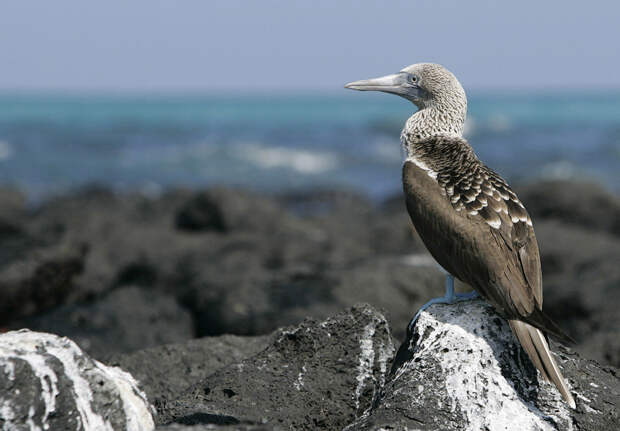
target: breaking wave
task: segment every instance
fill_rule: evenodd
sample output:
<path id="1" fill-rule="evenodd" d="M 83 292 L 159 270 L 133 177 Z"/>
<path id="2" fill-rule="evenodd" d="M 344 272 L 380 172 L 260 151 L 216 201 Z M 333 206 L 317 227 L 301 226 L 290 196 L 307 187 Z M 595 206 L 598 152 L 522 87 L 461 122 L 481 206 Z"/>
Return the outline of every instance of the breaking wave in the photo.
<path id="1" fill-rule="evenodd" d="M 293 170 L 303 174 L 320 174 L 335 169 L 338 165 L 338 158 L 335 154 L 324 152 L 312 152 L 308 150 L 283 147 L 274 146 L 274 147 L 265 146 L 257 143 L 244 143 L 237 146 L 238 155 L 243 159 L 261 168 L 265 169 L 284 168 Z"/>

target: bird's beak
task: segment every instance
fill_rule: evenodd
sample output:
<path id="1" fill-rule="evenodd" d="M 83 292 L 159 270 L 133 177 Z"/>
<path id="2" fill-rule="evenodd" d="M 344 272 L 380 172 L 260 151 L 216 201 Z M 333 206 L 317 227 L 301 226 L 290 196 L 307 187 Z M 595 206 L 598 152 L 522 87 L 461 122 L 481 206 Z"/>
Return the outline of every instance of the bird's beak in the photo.
<path id="1" fill-rule="evenodd" d="M 404 72 L 398 73 L 372 79 L 355 81 L 345 85 L 345 88 L 362 91 L 378 91 L 395 94 L 413 101 L 414 98 L 419 96 L 419 87 L 408 82 L 407 79 L 408 74 Z"/>
<path id="2" fill-rule="evenodd" d="M 407 81 L 403 73 L 398 73 L 377 78 L 357 81 L 352 82 L 345 85 L 345 88 L 362 91 L 381 91 L 391 93 L 397 93 L 398 89 Z"/>

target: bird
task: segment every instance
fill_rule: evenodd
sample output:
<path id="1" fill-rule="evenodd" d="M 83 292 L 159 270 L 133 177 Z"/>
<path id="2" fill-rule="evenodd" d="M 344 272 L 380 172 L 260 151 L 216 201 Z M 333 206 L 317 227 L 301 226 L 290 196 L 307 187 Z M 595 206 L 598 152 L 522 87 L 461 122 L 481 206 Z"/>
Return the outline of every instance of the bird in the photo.
<path id="1" fill-rule="evenodd" d="M 539 250 L 531 218 L 522 202 L 504 179 L 481 161 L 463 135 L 467 111 L 467 99 L 465 91 L 455 75 L 443 66 L 433 63 L 416 63 L 392 75 L 347 83 L 344 88 L 362 91 L 378 91 L 398 95 L 412 102 L 418 109 L 406 122 L 400 136 L 405 158 L 402 170 L 402 178 L 406 207 L 415 228 L 430 253 L 447 273 L 445 297 L 431 300 L 421 310 L 434 303 L 451 303 L 472 298 L 476 294 L 454 295 L 454 277 L 470 286 L 507 320 L 515 336 L 541 375 L 556 386 L 566 403 L 574 410 L 575 401 L 550 350 L 547 334 L 567 344 L 573 340 L 543 312 L 542 275 Z"/>

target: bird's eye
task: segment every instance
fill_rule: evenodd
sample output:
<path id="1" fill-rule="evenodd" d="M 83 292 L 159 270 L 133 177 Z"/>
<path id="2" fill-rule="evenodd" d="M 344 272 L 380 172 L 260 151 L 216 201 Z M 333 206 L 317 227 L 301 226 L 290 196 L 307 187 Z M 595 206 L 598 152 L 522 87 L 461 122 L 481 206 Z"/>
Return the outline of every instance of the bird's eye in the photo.
<path id="1" fill-rule="evenodd" d="M 413 75 L 410 75 L 409 78 L 409 82 L 414 83 L 418 82 L 417 81 L 417 77 Z"/>

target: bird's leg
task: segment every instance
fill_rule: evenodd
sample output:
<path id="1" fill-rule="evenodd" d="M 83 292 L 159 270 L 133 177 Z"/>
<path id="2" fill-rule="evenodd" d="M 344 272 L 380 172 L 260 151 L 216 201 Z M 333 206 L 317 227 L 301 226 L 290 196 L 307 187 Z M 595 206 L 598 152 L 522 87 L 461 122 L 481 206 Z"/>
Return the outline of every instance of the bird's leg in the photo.
<path id="1" fill-rule="evenodd" d="M 411 321 L 408 326 L 408 332 L 410 333 L 421 313 L 433 304 L 452 304 L 457 302 L 469 300 L 477 298 L 479 296 L 476 291 L 460 294 L 455 294 L 454 289 L 454 277 L 449 273 L 444 271 L 446 274 L 445 289 L 446 287 L 445 295 L 442 297 L 432 299 L 426 303 L 420 308 Z"/>
<path id="2" fill-rule="evenodd" d="M 444 303 L 450 303 L 454 302 L 455 298 L 454 287 L 454 279 L 452 275 L 446 272 L 445 289 L 445 293 L 443 298 L 435 298 L 438 299 L 443 299 L 447 302 Z"/>

